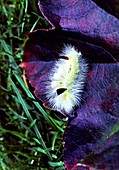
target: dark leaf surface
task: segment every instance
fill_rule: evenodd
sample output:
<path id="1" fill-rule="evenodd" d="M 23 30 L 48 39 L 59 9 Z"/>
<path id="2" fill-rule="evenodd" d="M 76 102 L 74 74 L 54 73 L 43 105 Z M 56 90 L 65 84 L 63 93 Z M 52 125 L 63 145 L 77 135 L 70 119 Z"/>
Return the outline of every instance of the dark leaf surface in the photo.
<path id="1" fill-rule="evenodd" d="M 119 168 L 119 164 L 118 160 L 119 156 L 119 132 L 115 134 L 102 143 L 101 146 L 98 147 L 84 162 L 88 164 L 93 167 L 95 167 L 95 169 L 101 169 L 112 170 L 110 169 L 118 170 Z"/>
<path id="2" fill-rule="evenodd" d="M 97 0 L 94 1 L 90 0 L 58 0 L 60 1 L 52 0 L 42 0 L 38 2 L 40 10 L 50 23 L 55 27 L 50 30 L 37 30 L 28 34 L 28 39 L 25 44 L 23 58 L 21 66 L 26 71 L 26 76 L 31 84 L 35 88 L 34 92 L 38 99 L 43 101 L 48 108 L 49 106 L 49 100 L 48 102 L 45 95 L 45 86 L 48 81 L 49 75 L 56 61 L 60 58 L 59 55 L 62 51 L 64 44 L 70 44 L 74 46 L 78 49 L 89 64 L 89 68 L 81 103 L 69 117 L 68 124 L 64 136 L 65 147 L 64 152 L 64 159 L 66 170 L 104 170 L 102 169 L 111 170 L 118 170 L 119 162 L 118 164 L 119 151 L 119 141 L 118 132 L 109 138 L 108 137 L 112 129 L 119 120 L 119 65 L 116 60 L 119 60 L 119 21 L 118 19 L 119 15 L 118 0 L 109 1 L 105 4 Z M 109 8 L 111 4 L 113 8 Z M 61 91 L 56 92 L 61 94 Z"/>
<path id="3" fill-rule="evenodd" d="M 66 129 L 64 137 L 65 143 L 65 145 L 64 158 L 67 169 L 72 169 L 77 165 L 75 164 L 81 163 L 82 159 L 87 157 L 90 153 L 94 152 L 97 147 L 107 138 L 112 128 L 119 119 L 119 86 L 118 88 L 119 80 L 119 76 L 118 65 L 114 64 L 115 65 L 111 64 L 106 65 L 100 64 L 101 65 L 96 64 L 98 65 L 93 65 L 91 70 L 89 73 L 85 91 L 83 97 L 82 105 L 75 111 L 77 115 L 74 119 L 70 119 L 69 124 Z M 113 170 L 116 164 L 112 164 Z M 103 149 L 104 146 L 102 144 L 102 149 Z M 107 144 L 105 145 L 108 145 L 108 141 Z M 118 156 L 117 159 L 118 161 Z"/>
<path id="4" fill-rule="evenodd" d="M 39 7 L 43 14 L 53 26 L 57 28 L 61 28 L 64 30 L 66 30 L 80 33 L 82 37 L 88 37 L 88 42 L 92 42 L 103 47 L 109 51 L 114 55 L 117 60 L 119 60 L 119 20 L 113 15 L 106 11 L 91 0 L 85 0 L 87 1 L 81 0 L 61 0 L 57 1 L 53 0 L 52 1 L 46 0 L 42 0 L 40 1 L 39 2 Z M 110 1 L 106 8 L 109 9 L 112 2 Z M 118 2 L 114 0 L 113 4 L 118 4 Z M 118 14 L 118 9 L 114 12 L 116 13 L 117 12 Z"/>
<path id="5" fill-rule="evenodd" d="M 112 54 L 102 47 L 99 46 L 92 43 L 87 42 L 86 39 L 81 40 L 81 35 L 75 32 L 65 31 L 54 29 L 50 29 L 52 30 L 37 30 L 33 32 L 28 34 L 28 39 L 25 44 L 24 50 L 23 59 L 24 62 L 35 61 L 50 61 L 57 60 L 59 57 L 59 53 L 61 53 L 64 46 L 64 44 L 70 44 L 78 49 L 87 60 L 90 63 L 109 63 L 116 62 L 114 57 Z"/>
<path id="6" fill-rule="evenodd" d="M 99 146 L 92 152 L 80 163 L 79 163 L 71 168 L 70 166 L 66 169 L 75 170 L 118 170 L 119 168 L 118 157 L 119 159 L 119 133 L 117 133 L 115 134 L 103 142 L 102 142 L 100 146 Z"/>
<path id="7" fill-rule="evenodd" d="M 97 0 L 92 0 L 98 4 L 96 5 L 98 5 L 102 8 L 109 13 L 113 15 L 119 19 L 119 1 L 117 0 L 105 0 L 101 1 Z"/>
<path id="8" fill-rule="evenodd" d="M 80 41 L 76 35 L 74 34 L 71 35 L 69 32 L 67 32 L 60 30 L 48 30 L 50 31 L 44 30 L 38 30 L 33 32 L 28 35 L 29 39 L 27 40 L 24 48 L 23 63 L 21 64 L 22 68 L 24 68 L 26 72 L 26 76 L 31 84 L 35 89 L 34 93 L 38 98 L 44 102 L 45 106 L 50 107 L 49 101 L 46 98 L 46 85 L 50 80 L 49 81 L 49 76 L 53 67 L 54 67 L 54 61 L 58 60 L 60 58 L 59 56 L 59 52 L 60 54 L 65 43 L 66 44 L 71 44 L 75 46 L 78 50 L 82 52 L 83 55 L 89 63 L 103 63 L 111 63 L 109 62 L 114 63 L 115 61 L 112 55 L 102 48 L 86 42 Z M 93 54 L 92 52 L 93 49 Z"/>

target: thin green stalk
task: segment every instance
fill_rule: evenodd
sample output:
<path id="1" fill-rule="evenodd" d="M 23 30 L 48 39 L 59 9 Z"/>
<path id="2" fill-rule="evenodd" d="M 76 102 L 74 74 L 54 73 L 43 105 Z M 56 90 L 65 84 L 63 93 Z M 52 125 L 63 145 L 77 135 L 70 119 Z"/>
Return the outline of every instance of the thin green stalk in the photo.
<path id="1" fill-rule="evenodd" d="M 19 101 L 21 104 L 27 116 L 31 123 L 32 121 L 33 123 L 33 119 L 28 109 L 26 104 L 21 95 L 19 91 L 14 83 L 10 77 L 10 81 L 12 84 L 13 89 L 17 96 L 19 100 Z M 52 158 L 49 152 L 47 147 L 46 146 L 44 141 L 36 125 L 33 126 L 33 127 L 37 136 L 40 141 L 42 146 L 46 152 L 49 159 L 52 160 Z"/>
<path id="2" fill-rule="evenodd" d="M 50 127 L 54 127 L 56 130 L 56 128 L 61 131 L 64 132 L 64 131 L 57 123 L 52 117 L 48 115 L 40 105 L 38 102 L 34 101 L 33 102 L 37 108 L 40 112 L 40 114 L 41 112 L 47 122 L 50 123 L 48 124 L 52 126 Z M 13 71 L 13 73 L 15 76 L 17 80 L 20 84 L 26 93 L 28 97 L 34 100 L 35 98 L 33 95 L 25 85 L 22 79 L 17 73 L 18 72 Z"/>

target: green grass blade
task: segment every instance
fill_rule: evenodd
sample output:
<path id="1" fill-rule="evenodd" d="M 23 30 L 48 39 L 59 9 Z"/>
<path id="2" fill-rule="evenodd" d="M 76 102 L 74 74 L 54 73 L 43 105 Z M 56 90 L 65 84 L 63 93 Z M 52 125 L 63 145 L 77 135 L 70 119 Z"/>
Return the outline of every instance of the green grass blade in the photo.
<path id="1" fill-rule="evenodd" d="M 109 137 L 118 132 L 119 130 L 119 122 L 116 123 L 116 124 L 112 129 L 109 135 Z"/>
<path id="2" fill-rule="evenodd" d="M 53 127 L 54 127 L 54 123 L 53 125 L 54 122 L 56 127 L 62 129 L 59 127 L 58 126 L 53 120 L 44 110 L 40 105 L 38 102 L 34 101 L 35 97 L 33 95 L 25 85 L 22 79 L 19 75 L 17 75 L 19 74 L 14 71 L 13 73 L 20 84 L 26 93 L 29 98 L 33 99 L 33 102 L 36 107 L 42 114 L 47 122 Z"/>
<path id="3" fill-rule="evenodd" d="M 27 107 L 26 103 L 23 99 L 19 91 L 16 86 L 12 80 L 11 78 L 10 81 L 12 85 L 13 89 L 17 96 L 19 101 L 21 104 L 27 116 L 31 123 L 32 121 L 33 123 L 33 119 Z M 33 126 L 33 127 L 37 136 L 40 141 L 42 146 L 46 152 L 48 157 L 49 157 L 50 160 L 52 160 L 52 158 L 48 150 L 42 137 L 36 125 Z"/>

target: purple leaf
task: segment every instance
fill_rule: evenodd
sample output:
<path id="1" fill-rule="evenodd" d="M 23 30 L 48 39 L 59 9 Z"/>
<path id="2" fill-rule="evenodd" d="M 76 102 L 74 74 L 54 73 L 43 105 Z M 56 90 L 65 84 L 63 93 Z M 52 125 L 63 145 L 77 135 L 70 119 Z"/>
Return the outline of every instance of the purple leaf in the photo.
<path id="1" fill-rule="evenodd" d="M 92 0 L 98 4 L 96 5 L 98 5 L 106 11 L 111 14 L 118 18 L 119 18 L 119 1 L 117 0 L 105 0 L 101 1 L 97 0 Z"/>
<path id="2" fill-rule="evenodd" d="M 118 170 L 119 165 L 118 161 L 119 155 L 119 136 L 118 138 L 119 132 L 115 134 L 114 135 L 107 139 L 103 142 L 92 152 L 84 159 L 79 163 L 75 165 L 71 168 L 71 167 L 67 165 L 67 169 L 72 170 L 105 170 Z"/>
<path id="3" fill-rule="evenodd" d="M 93 152 L 94 152 L 97 147 L 101 145 L 103 141 L 107 138 L 112 128 L 119 119 L 119 85 L 118 87 L 119 81 L 119 66 L 115 64 L 95 64 L 97 65 L 92 65 L 91 71 L 89 72 L 88 77 L 86 84 L 86 88 L 82 99 L 82 103 L 80 107 L 76 110 L 75 109 L 75 114 L 77 114 L 77 116 L 70 120 L 65 132 L 64 139 L 65 144 L 64 159 L 66 167 L 66 168 L 70 170 L 74 168 L 77 164 L 82 162 L 82 159 L 86 159 L 87 156 Z M 104 146 L 102 144 L 102 150 Z"/>
<path id="4" fill-rule="evenodd" d="M 26 72 L 26 76 L 31 84 L 35 89 L 34 93 L 44 104 L 47 107 L 51 109 L 51 104 L 46 96 L 47 87 L 46 86 L 50 81 L 49 77 L 52 70 L 54 66 L 54 61 L 58 60 L 61 56 L 59 58 L 59 53 L 61 53 L 64 43 L 62 42 L 68 43 L 73 45 L 74 44 L 77 49 L 82 52 L 83 56 L 84 55 L 88 62 L 92 63 L 93 62 L 114 62 L 114 61 L 111 55 L 106 51 L 102 48 L 96 46 L 89 43 L 83 42 L 79 40 L 74 36 L 74 38 L 70 39 L 69 36 L 70 35 L 63 31 L 51 30 L 47 31 L 43 30 L 38 30 L 33 32 L 28 35 L 29 38 L 26 43 L 24 49 L 23 61 L 21 65 L 21 66 Z M 56 111 L 60 111 L 64 114 L 60 109 Z M 92 52 L 93 49 L 93 54 Z"/>
<path id="5" fill-rule="evenodd" d="M 94 1 L 90 0 L 85 1 L 81 0 L 75 1 L 77 0 L 41 0 L 39 3 L 39 7 L 42 13 L 55 28 L 56 29 L 42 30 L 37 30 L 28 34 L 28 39 L 25 44 L 23 57 L 23 61 L 20 66 L 25 70 L 26 76 L 31 84 L 35 88 L 34 92 L 38 99 L 42 101 L 46 107 L 50 107 L 45 94 L 46 88 L 45 90 L 46 85 L 49 81 L 48 79 L 55 62 L 62 56 L 58 56 L 62 51 L 64 44 L 70 44 L 78 49 L 89 64 L 89 68 L 82 97 L 81 104 L 77 107 L 74 110 L 69 116 L 69 121 L 64 136 L 65 145 L 64 156 L 64 160 L 67 170 L 91 170 L 91 168 L 97 169 L 101 168 L 104 169 L 116 169 L 119 165 L 117 161 L 119 155 L 117 151 L 118 149 L 119 137 L 115 134 L 108 139 L 107 139 L 112 129 L 119 120 L 119 67 L 117 60 L 119 60 L 119 21 L 117 17 L 119 9 L 115 7 L 110 12 L 109 3 L 113 3 L 111 0 L 105 5 L 97 0 Z M 114 4 L 118 3 L 117 0 L 114 0 Z"/>
<path id="6" fill-rule="evenodd" d="M 84 161 L 84 162 L 89 165 L 93 167 L 95 167 L 95 169 L 104 169 L 109 170 L 111 169 L 118 170 L 119 166 L 118 157 L 119 159 L 119 132 L 115 134 L 102 143 L 101 146 L 98 147 L 93 153 L 93 154 L 88 157 L 89 158 Z"/>
<path id="7" fill-rule="evenodd" d="M 108 51 L 101 47 L 94 44 L 83 41 L 80 40 L 80 36 L 79 34 L 74 32 L 52 29 L 50 30 L 37 30 L 33 32 L 28 34 L 28 39 L 25 44 L 24 50 L 23 59 L 24 62 L 35 61 L 48 61 L 57 60 L 59 57 L 59 53 L 61 53 L 63 48 L 64 44 L 69 44 L 74 45 L 80 52 L 81 50 L 82 55 L 86 58 L 89 63 L 109 63 L 116 62 L 113 55 L 111 55 Z"/>
<path id="8" fill-rule="evenodd" d="M 101 46 L 102 47 L 109 51 L 114 55 L 117 60 L 119 60 L 119 20 L 114 16 L 109 13 L 100 7 L 94 2 L 91 0 L 86 1 L 82 0 L 77 0 L 79 1 L 73 0 L 58 0 L 60 1 L 52 0 L 53 1 L 46 0 L 43 0 L 39 1 L 39 7 L 41 11 L 48 21 L 56 28 L 63 28 L 61 29 L 79 33 L 82 37 L 83 38 L 85 38 L 87 42 L 91 42 Z"/>

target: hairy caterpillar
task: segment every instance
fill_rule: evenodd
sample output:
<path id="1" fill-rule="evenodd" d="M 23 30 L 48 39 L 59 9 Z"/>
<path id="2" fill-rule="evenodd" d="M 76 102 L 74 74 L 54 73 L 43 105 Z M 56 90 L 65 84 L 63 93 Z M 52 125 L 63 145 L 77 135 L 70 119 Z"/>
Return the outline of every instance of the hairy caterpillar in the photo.
<path id="1" fill-rule="evenodd" d="M 52 109 L 67 113 L 70 113 L 73 109 L 73 108 L 79 104 L 81 99 L 81 95 L 83 90 L 85 79 L 88 68 L 88 66 L 85 60 L 84 58 L 83 60 L 81 53 L 76 50 L 74 46 L 68 45 L 66 47 L 66 44 L 60 56 L 65 56 L 69 59 L 59 59 L 55 64 L 51 71 L 48 82 L 47 81 L 46 88 L 46 97 L 50 106 Z"/>

